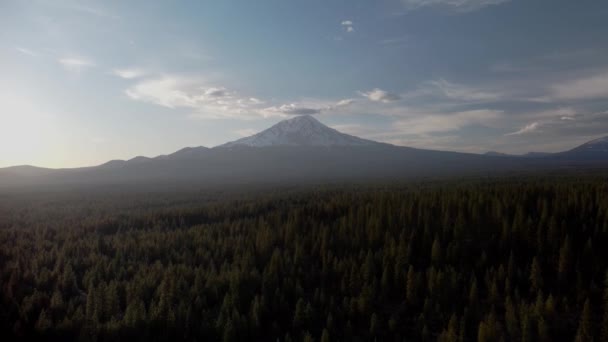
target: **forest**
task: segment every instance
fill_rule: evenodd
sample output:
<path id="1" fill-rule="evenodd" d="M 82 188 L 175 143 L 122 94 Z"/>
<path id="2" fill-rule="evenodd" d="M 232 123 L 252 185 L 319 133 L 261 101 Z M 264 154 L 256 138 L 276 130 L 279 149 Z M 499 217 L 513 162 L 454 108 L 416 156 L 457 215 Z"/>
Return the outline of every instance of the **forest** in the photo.
<path id="1" fill-rule="evenodd" d="M 406 184 L 340 185 L 224 193 L 217 191 L 84 191 L 0 193 L 0 333 L 2 340 L 163 341 L 442 341 L 608 341 L 608 178 L 601 176 L 572 176 L 528 177 Z"/>

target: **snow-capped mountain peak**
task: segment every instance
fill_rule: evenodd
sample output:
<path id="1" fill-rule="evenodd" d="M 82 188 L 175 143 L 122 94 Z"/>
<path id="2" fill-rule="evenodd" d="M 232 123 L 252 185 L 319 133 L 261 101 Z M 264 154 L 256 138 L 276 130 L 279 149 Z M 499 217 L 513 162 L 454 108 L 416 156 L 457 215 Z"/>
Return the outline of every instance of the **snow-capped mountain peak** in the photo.
<path id="1" fill-rule="evenodd" d="M 254 135 L 221 145 L 221 147 L 247 146 L 254 147 L 281 146 L 363 146 L 377 144 L 379 143 L 342 133 L 323 124 L 311 115 L 303 115 L 282 121 L 267 129 Z"/>

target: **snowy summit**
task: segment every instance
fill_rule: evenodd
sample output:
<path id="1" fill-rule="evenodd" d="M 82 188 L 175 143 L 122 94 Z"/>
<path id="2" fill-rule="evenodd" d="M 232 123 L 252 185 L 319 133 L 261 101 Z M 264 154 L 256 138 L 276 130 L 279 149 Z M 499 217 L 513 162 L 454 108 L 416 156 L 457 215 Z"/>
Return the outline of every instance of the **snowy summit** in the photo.
<path id="1" fill-rule="evenodd" d="M 281 146 L 364 146 L 378 144 L 377 142 L 363 139 L 357 137 L 342 133 L 323 124 L 313 117 L 309 115 L 303 115 L 282 121 L 267 129 L 254 135 L 221 145 L 221 147 L 247 146 L 254 147 Z"/>

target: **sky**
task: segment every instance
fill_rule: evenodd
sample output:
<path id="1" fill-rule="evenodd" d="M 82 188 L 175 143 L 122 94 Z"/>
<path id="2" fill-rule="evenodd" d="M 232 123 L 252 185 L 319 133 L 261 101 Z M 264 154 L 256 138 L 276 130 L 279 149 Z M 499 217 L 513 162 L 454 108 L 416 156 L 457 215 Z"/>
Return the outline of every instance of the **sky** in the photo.
<path id="1" fill-rule="evenodd" d="M 24 164 L 56 168 L 98 165 L 109 160 L 168 154 L 187 146 L 214 146 L 252 134 L 294 115 L 307 114 L 340 131 L 373 140 L 421 148 L 480 153 L 495 151 L 510 153 L 563 151 L 608 133 L 608 1 L 537 0 L 309 0 L 140 1 L 0 0 L 0 167 Z"/>

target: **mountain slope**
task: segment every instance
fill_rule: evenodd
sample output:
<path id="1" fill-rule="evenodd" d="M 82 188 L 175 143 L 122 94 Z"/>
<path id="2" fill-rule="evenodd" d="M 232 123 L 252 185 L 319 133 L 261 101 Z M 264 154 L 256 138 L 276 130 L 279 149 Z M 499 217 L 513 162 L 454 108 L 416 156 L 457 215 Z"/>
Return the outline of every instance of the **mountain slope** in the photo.
<path id="1" fill-rule="evenodd" d="M 79 186 L 106 185 L 167 185 L 172 186 L 177 184 L 214 186 L 312 183 L 334 182 L 383 181 L 470 176 L 474 177 L 569 168 L 578 169 L 589 166 L 596 167 L 608 167 L 608 152 L 603 148 L 605 141 L 600 139 L 567 152 L 546 157 L 529 157 L 523 158 L 426 150 L 385 144 L 359 138 L 341 133 L 324 125 L 309 115 L 283 121 L 258 134 L 210 149 L 205 147 L 185 148 L 174 153 L 153 158 L 137 157 L 127 161 L 112 161 L 97 167 L 55 170 L 20 167 L 16 168 L 0 169 L 0 187 Z"/>
<path id="2" fill-rule="evenodd" d="M 267 129 L 254 135 L 221 145 L 218 147 L 227 147 L 242 146 L 257 147 L 280 146 L 368 146 L 380 143 L 345 134 L 324 125 L 310 115 L 305 115 L 282 121 Z"/>
<path id="3" fill-rule="evenodd" d="M 579 160 L 608 160 L 608 136 L 600 138 L 585 143 L 570 150 L 557 154 L 562 158 L 567 158 Z"/>

